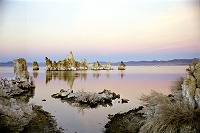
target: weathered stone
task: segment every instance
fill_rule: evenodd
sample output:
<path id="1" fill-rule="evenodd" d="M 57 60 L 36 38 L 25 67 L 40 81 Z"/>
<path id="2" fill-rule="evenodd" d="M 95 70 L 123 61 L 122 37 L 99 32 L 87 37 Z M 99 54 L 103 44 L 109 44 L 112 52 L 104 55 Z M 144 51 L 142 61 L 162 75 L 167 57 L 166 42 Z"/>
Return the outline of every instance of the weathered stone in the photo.
<path id="1" fill-rule="evenodd" d="M 199 63 L 198 62 L 195 66 L 194 75 L 197 81 L 197 87 L 200 88 L 200 60 Z"/>
<path id="2" fill-rule="evenodd" d="M 95 61 L 95 63 L 94 61 L 90 69 L 93 70 L 113 70 L 113 68 L 111 68 L 110 62 L 107 62 L 106 65 L 101 65 L 99 61 Z"/>
<path id="3" fill-rule="evenodd" d="M 0 97 L 0 106 L 1 106 L 0 110 L 1 114 L 0 119 L 1 119 L 0 126 L 4 128 L 8 128 L 10 132 L 18 132 L 22 131 L 25 125 L 29 125 L 28 124 L 33 117 L 34 117 L 32 109 L 32 105 L 30 105 L 26 103 L 19 100 L 17 100 L 13 98 L 6 98 Z"/>
<path id="4" fill-rule="evenodd" d="M 125 70 L 126 65 L 123 63 L 123 61 L 121 61 L 121 62 L 118 66 L 118 70 Z"/>
<path id="5" fill-rule="evenodd" d="M 39 65 L 35 60 L 32 64 L 33 70 L 39 70 Z"/>
<path id="6" fill-rule="evenodd" d="M 74 103 L 85 104 L 91 107 L 95 107 L 99 105 L 111 104 L 113 100 L 117 98 L 115 93 L 113 93 L 109 90 L 104 90 L 104 91 L 99 93 L 87 92 L 75 92 L 75 93 L 71 90 L 70 89 L 66 91 L 62 89 L 61 91 L 60 89 L 60 93 L 54 94 L 51 96 L 54 98 L 61 98 L 63 100 L 72 102 L 73 101 Z"/>
<path id="7" fill-rule="evenodd" d="M 46 57 L 45 59 L 46 61 L 46 67 L 47 71 L 50 70 L 52 70 L 52 61 Z"/>
<path id="8" fill-rule="evenodd" d="M 72 51 L 71 51 L 69 55 L 64 60 L 56 62 L 55 60 L 52 64 L 52 61 L 46 57 L 46 70 L 49 71 L 55 71 L 59 70 L 59 71 L 74 70 L 72 71 L 77 70 L 87 70 L 88 68 L 87 60 L 84 60 L 84 63 L 81 59 L 81 62 L 75 61 Z"/>
<path id="9" fill-rule="evenodd" d="M 195 108 L 195 102 L 194 98 L 196 89 L 196 80 L 192 75 L 188 75 L 185 77 L 184 78 L 182 86 L 182 95 L 185 99 L 189 101 L 189 102 L 192 106 L 193 107 Z"/>
<path id="10" fill-rule="evenodd" d="M 27 80 L 29 78 L 29 74 L 27 70 L 27 67 L 26 60 L 22 58 L 18 58 L 20 59 L 16 59 L 12 62 L 14 63 L 14 68 L 15 78 L 18 79 L 23 79 Z"/>
<path id="11" fill-rule="evenodd" d="M 200 109 L 200 88 L 196 88 L 195 94 L 194 98 L 196 102 L 198 108 Z"/>
<path id="12" fill-rule="evenodd" d="M 15 96 L 15 95 L 19 95 L 25 92 L 31 91 L 33 87 L 34 89 L 35 87 L 35 85 L 32 77 L 29 77 L 29 74 L 27 70 L 26 60 L 21 58 L 13 61 L 14 63 L 14 70 L 15 76 L 14 80 L 9 80 L 1 78 L 0 79 L 0 85 L 1 83 L 0 90 L 0 96 L 7 97 L 9 98 Z"/>
<path id="13" fill-rule="evenodd" d="M 121 99 L 122 101 L 122 103 L 128 103 L 129 100 L 127 99 Z"/>

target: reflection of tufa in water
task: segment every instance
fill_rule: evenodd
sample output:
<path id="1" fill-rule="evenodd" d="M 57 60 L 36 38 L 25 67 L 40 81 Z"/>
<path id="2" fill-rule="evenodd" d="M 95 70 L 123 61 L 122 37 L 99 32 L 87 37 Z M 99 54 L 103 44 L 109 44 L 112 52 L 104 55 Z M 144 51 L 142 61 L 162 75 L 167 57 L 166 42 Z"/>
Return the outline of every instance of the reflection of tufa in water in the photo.
<path id="1" fill-rule="evenodd" d="M 73 85 L 74 82 L 76 78 L 81 78 L 82 81 L 82 79 L 86 80 L 87 78 L 87 73 L 84 71 L 46 71 L 46 83 L 50 82 L 52 79 L 56 80 L 57 79 L 67 81 L 67 82 L 71 89 L 72 89 Z"/>

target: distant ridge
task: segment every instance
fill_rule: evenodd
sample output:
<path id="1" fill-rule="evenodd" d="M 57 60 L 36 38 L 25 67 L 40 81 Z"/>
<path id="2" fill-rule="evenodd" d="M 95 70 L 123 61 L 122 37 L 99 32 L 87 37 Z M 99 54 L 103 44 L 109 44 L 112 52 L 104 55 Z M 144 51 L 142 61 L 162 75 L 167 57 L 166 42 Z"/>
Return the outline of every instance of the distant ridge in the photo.
<path id="1" fill-rule="evenodd" d="M 6 62 L 0 62 L 0 66 L 2 66 L 13 67 L 13 61 L 10 61 Z M 27 63 L 27 64 L 29 67 L 32 66 L 32 63 L 28 62 Z M 41 66 L 45 66 L 45 63 L 41 63 Z M 40 63 L 39 62 L 39 64 L 40 64 Z"/>
<path id="2" fill-rule="evenodd" d="M 128 66 L 143 66 L 148 65 L 146 66 L 151 65 L 161 65 L 159 66 L 166 65 L 188 65 L 192 63 L 193 59 L 172 59 L 174 60 L 169 60 L 165 61 L 161 60 L 161 61 L 156 60 L 150 61 L 131 61 L 123 62 Z M 11 61 L 7 62 L 0 62 L 0 66 L 6 66 L 13 67 L 13 62 Z M 40 61 L 39 66 L 45 66 L 45 62 L 41 62 Z M 121 62 L 114 62 L 112 63 L 111 61 L 111 65 L 117 65 Z M 32 63 L 28 62 L 27 64 L 28 66 L 32 66 Z M 102 64 L 106 64 L 107 63 L 103 61 L 99 62 Z M 93 63 L 88 63 L 91 64 Z"/>
<path id="3" fill-rule="evenodd" d="M 174 60 L 162 61 L 163 60 L 159 61 L 155 60 L 151 61 L 133 61 L 123 62 L 128 66 L 132 66 L 147 65 L 188 65 L 192 63 L 193 59 L 172 59 Z"/>

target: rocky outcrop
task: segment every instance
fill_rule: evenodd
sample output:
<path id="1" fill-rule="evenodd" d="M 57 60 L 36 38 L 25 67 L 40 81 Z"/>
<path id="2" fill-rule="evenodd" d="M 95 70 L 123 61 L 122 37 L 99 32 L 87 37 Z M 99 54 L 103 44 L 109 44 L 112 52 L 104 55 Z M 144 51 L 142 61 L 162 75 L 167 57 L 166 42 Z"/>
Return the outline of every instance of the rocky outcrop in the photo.
<path id="1" fill-rule="evenodd" d="M 19 132 L 23 130 L 24 126 L 28 125 L 28 124 L 33 117 L 34 117 L 32 109 L 32 105 L 30 105 L 26 103 L 19 100 L 17 100 L 13 98 L 6 98 L 0 97 L 0 118 L 1 120 L 0 125 L 0 129 L 2 129 L 6 130 L 10 132 Z"/>
<path id="2" fill-rule="evenodd" d="M 26 60 L 21 58 L 13 61 L 14 63 L 14 68 L 15 78 L 11 80 L 9 80 L 5 78 L 0 78 L 0 122 L 0 129 L 3 129 L 10 132 L 18 132 L 22 131 L 25 125 L 27 125 L 34 115 L 33 114 L 32 107 L 33 106 L 26 103 L 27 99 L 26 97 L 18 98 L 15 97 L 20 97 L 21 95 L 28 94 L 28 92 L 33 92 L 32 90 L 35 86 L 32 77 L 29 77 L 29 72 L 28 74 Z"/>
<path id="3" fill-rule="evenodd" d="M 103 70 L 103 67 L 98 61 L 96 61 L 94 62 L 93 63 L 91 67 L 91 70 Z"/>
<path id="4" fill-rule="evenodd" d="M 65 60 L 60 61 L 62 60 L 57 61 L 59 62 L 53 61 L 53 64 L 51 60 L 46 57 L 46 70 L 49 71 L 62 71 L 77 70 L 87 70 L 88 68 L 88 64 L 86 59 L 85 58 L 83 62 L 82 59 L 80 62 L 76 61 L 75 61 L 72 51 L 71 51 L 67 58 L 63 59 Z"/>
<path id="5" fill-rule="evenodd" d="M 34 109 L 32 108 L 35 107 L 39 107 L 34 105 L 28 104 L 30 97 L 33 97 L 35 85 L 34 86 L 33 78 L 29 76 L 27 69 L 26 60 L 21 58 L 13 61 L 14 63 L 14 69 L 15 77 L 11 80 L 9 80 L 5 78 L 0 78 L 0 132 L 18 133 L 21 132 L 59 132 L 59 130 L 57 130 L 55 120 L 53 122 L 53 118 L 48 114 L 40 108 Z M 30 129 L 32 128 L 28 125 L 33 125 L 35 129 Z M 41 127 L 41 130 L 40 128 L 36 128 L 36 126 Z M 45 117 L 45 122 L 44 120 Z M 26 129 L 25 131 L 23 130 Z"/>
<path id="6" fill-rule="evenodd" d="M 45 58 L 46 62 L 46 70 L 48 71 L 52 70 L 52 62 L 49 58 L 48 60 L 48 57 Z"/>
<path id="7" fill-rule="evenodd" d="M 29 77 L 29 72 L 28 74 L 26 60 L 21 58 L 18 59 L 16 59 L 12 62 L 14 62 L 14 68 L 15 78 L 14 78 L 11 80 L 6 79 L 2 78 L 0 78 L 0 96 L 7 97 L 12 97 L 16 95 L 19 95 L 25 92 L 32 90 L 32 88 L 36 88 L 35 87 L 34 81 L 32 77 Z"/>
<path id="8" fill-rule="evenodd" d="M 93 108 L 94 107 L 96 107 L 100 105 L 110 104 L 113 102 L 111 101 L 117 98 L 120 98 L 120 95 L 112 92 L 109 90 L 105 90 L 101 92 L 97 93 L 89 92 L 73 92 L 73 90 L 69 89 L 70 90 L 65 90 L 61 89 L 60 92 L 52 95 L 53 98 L 61 98 L 62 101 L 66 101 L 66 102 L 70 101 L 74 103 L 78 103 L 80 105 L 87 105 Z"/>
<path id="9" fill-rule="evenodd" d="M 94 61 L 90 69 L 93 70 L 113 70 L 113 68 L 111 68 L 110 62 L 107 62 L 106 65 L 99 64 L 101 63 L 99 61 L 95 61 L 95 63 Z"/>
<path id="10" fill-rule="evenodd" d="M 30 81 L 25 81 L 15 80 L 11 80 L 0 78 L 0 96 L 7 97 L 11 97 L 22 94 L 23 93 L 25 93 L 31 91 L 34 87 L 35 89 L 35 86 L 32 77 Z"/>
<path id="11" fill-rule="evenodd" d="M 183 80 L 182 89 L 182 95 L 184 99 L 184 100 L 188 101 L 190 105 L 194 108 L 200 108 L 200 90 L 199 92 L 200 88 L 199 86 L 200 78 L 200 62 L 198 62 L 192 69 L 191 65 L 189 69 L 186 69 L 189 71 L 189 75 L 185 76 Z"/>
<path id="12" fill-rule="evenodd" d="M 195 65 L 193 74 L 197 82 L 197 87 L 200 88 L 200 60 L 199 63 L 198 63 Z"/>
<path id="13" fill-rule="evenodd" d="M 22 58 L 18 58 L 20 59 L 16 59 L 13 61 L 14 67 L 15 78 L 17 79 L 24 80 L 24 81 L 28 79 L 29 79 L 29 74 L 27 70 L 27 67 L 26 60 Z"/>
<path id="14" fill-rule="evenodd" d="M 118 66 L 118 70 L 125 70 L 126 65 L 123 63 L 123 61 L 121 61 L 121 62 Z"/>
<path id="15" fill-rule="evenodd" d="M 139 111 L 143 109 L 143 108 L 141 105 L 139 108 L 133 109 L 127 112 L 123 113 L 118 113 L 114 115 L 109 115 L 109 117 L 107 117 L 111 120 L 105 125 L 105 129 L 104 133 L 138 133 L 141 125 L 141 121 L 145 119 L 143 116 L 143 114 L 139 112 Z"/>
<path id="16" fill-rule="evenodd" d="M 39 65 L 35 60 L 32 64 L 33 70 L 39 70 Z"/>

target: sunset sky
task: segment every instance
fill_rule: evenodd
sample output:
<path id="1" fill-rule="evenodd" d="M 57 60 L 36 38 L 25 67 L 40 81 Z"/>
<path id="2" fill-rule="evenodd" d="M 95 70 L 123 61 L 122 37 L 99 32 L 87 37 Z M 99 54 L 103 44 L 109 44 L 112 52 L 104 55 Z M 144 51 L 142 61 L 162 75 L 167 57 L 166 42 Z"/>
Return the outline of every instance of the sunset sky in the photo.
<path id="1" fill-rule="evenodd" d="M 11 61 L 16 58 L 22 57 L 30 61 L 45 62 L 45 56 L 57 61 L 65 58 L 72 50 L 76 60 L 86 58 L 90 62 L 97 60 L 102 61 L 109 61 L 114 62 L 118 61 L 143 60 L 165 60 L 187 58 L 200 58 L 200 0 L 0 0 L 0 62 Z"/>

